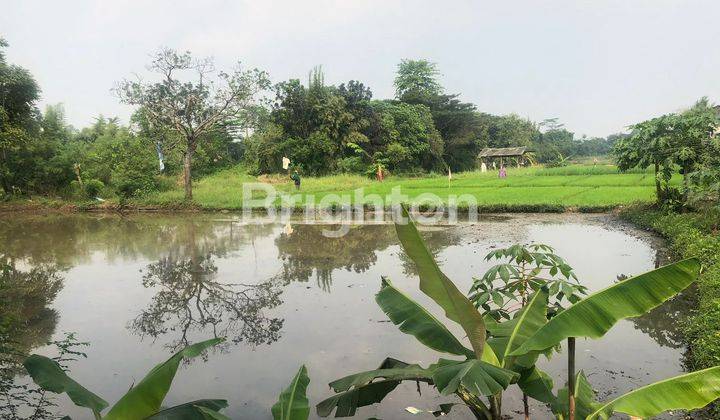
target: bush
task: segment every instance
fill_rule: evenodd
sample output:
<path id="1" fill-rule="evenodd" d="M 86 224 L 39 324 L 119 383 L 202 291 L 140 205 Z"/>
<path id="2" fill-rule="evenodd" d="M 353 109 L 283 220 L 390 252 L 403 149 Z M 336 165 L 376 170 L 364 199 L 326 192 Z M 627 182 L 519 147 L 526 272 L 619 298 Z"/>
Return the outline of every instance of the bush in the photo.
<path id="1" fill-rule="evenodd" d="M 84 193 L 87 198 L 93 198 L 99 196 L 100 192 L 104 189 L 105 185 L 102 181 L 96 179 L 92 179 L 84 182 Z"/>
<path id="2" fill-rule="evenodd" d="M 358 156 L 353 156 L 351 157 L 347 157 L 339 160 L 337 164 L 338 166 L 338 170 L 343 173 L 362 174 L 367 171 L 368 165 L 364 163 L 362 158 Z"/>

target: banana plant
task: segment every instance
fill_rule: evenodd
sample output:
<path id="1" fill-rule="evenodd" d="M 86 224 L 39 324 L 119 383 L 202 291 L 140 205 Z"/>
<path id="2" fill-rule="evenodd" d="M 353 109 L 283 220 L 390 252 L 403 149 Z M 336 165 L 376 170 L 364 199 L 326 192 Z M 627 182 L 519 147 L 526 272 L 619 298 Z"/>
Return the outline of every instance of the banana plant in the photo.
<path id="1" fill-rule="evenodd" d="M 402 332 L 414 336 L 419 342 L 433 350 L 461 358 L 460 360 L 442 358 L 428 367 L 408 364 L 391 358 L 387 359 L 376 369 L 351 375 L 329 383 L 336 394 L 317 405 L 317 414 L 325 418 L 335 412 L 335 417 L 354 416 L 358 408 L 380 402 L 403 381 L 423 382 L 433 386 L 443 395 L 456 395 L 478 419 L 501 419 L 501 408 L 497 396 L 511 385 L 521 380 L 521 374 L 510 369 L 498 357 L 498 351 L 503 359 L 506 348 L 515 349 L 544 322 L 533 324 L 538 318 L 538 308 L 543 309 L 539 316 L 544 319 L 547 302 L 547 289 L 537 299 L 544 305 L 533 305 L 533 310 L 523 312 L 531 315 L 517 318 L 508 335 L 491 343 L 487 341 L 489 324 L 499 326 L 492 318 L 484 318 L 472 303 L 440 269 L 425 245 L 407 210 L 403 206 L 401 215 L 406 223 L 396 223 L 395 227 L 403 249 L 417 267 L 420 290 L 434 301 L 444 312 L 446 317 L 460 325 L 467 335 L 469 347 L 452 333 L 449 328 L 429 311 L 398 289 L 386 278 L 381 279 L 381 288 L 376 297 L 376 302 L 390 319 Z M 525 377 L 526 384 L 533 389 L 545 379 L 536 372 L 527 371 Z M 452 404 L 444 404 L 440 409 L 431 412 L 445 413 L 451 409 Z M 409 407 L 407 411 L 420 413 L 424 411 Z"/>
<path id="2" fill-rule="evenodd" d="M 57 362 L 44 356 L 33 354 L 24 361 L 24 366 L 35 383 L 44 390 L 58 394 L 65 393 L 75 405 L 91 410 L 95 419 L 116 420 L 156 420 L 177 418 L 225 420 L 229 418 L 218 412 L 229 405 L 225 399 L 203 399 L 160 410 L 162 403 L 168 392 L 182 360 L 198 356 L 206 349 L 223 341 L 222 339 L 213 339 L 191 345 L 178 352 L 164 362 L 154 367 L 139 383 L 134 386 L 104 415 L 102 413 L 109 405 L 105 400 L 87 389 L 70 377 Z"/>
<path id="3" fill-rule="evenodd" d="M 228 401 L 220 399 L 201 399 L 161 410 L 162 402 L 168 392 L 181 361 L 185 359 L 196 357 L 209 347 L 219 344 L 224 339 L 213 339 L 188 346 L 151 370 L 141 382 L 131 388 L 112 408 L 106 415 L 101 414 L 109 403 L 84 387 L 67 375 L 66 371 L 54 360 L 41 355 L 31 355 L 25 360 L 24 365 L 34 382 L 42 389 L 55 393 L 65 393 L 76 406 L 90 409 L 96 419 L 149 420 L 169 420 L 173 419 L 196 420 L 230 420 L 219 412 L 228 406 Z M 308 420 L 310 408 L 306 393 L 309 380 L 306 367 L 302 366 L 284 391 L 280 394 L 278 402 L 270 409 L 274 420 Z M 66 415 L 62 420 L 70 420 Z"/>
<path id="4" fill-rule="evenodd" d="M 545 321 L 562 310 L 566 302 L 573 303 L 579 301 L 588 290 L 580 284 L 571 266 L 548 245 L 540 244 L 532 244 L 525 246 L 516 244 L 505 248 L 496 249 L 486 254 L 485 261 L 500 260 L 504 261 L 489 268 L 481 278 L 474 278 L 469 297 L 475 306 L 486 310 L 486 324 L 492 325 L 493 321 L 500 322 L 504 319 L 510 320 L 512 316 L 530 304 L 536 306 L 541 303 L 548 308 L 547 312 L 534 308 L 510 321 L 506 322 L 507 326 L 493 328 L 487 327 L 490 334 L 489 341 L 499 342 L 508 341 L 517 346 L 519 342 L 518 337 L 510 334 L 528 314 L 533 313 L 537 321 Z M 534 388 L 541 385 L 540 389 L 532 389 L 536 393 L 534 398 L 550 404 L 552 397 L 552 382 L 548 375 L 534 367 L 536 357 L 522 365 L 514 366 L 513 370 L 521 374 L 520 388 L 524 390 L 522 398 L 525 418 L 530 419 L 529 395 L 525 392 L 523 379 L 534 380 Z M 515 359 L 503 355 L 500 359 L 504 365 L 508 364 L 512 365 Z M 525 326 L 522 331 L 527 334 L 534 331 Z M 543 293 L 530 298 L 533 293 L 542 289 Z M 501 396 L 497 395 L 496 400 L 501 403 Z M 508 350 L 509 346 L 504 346 L 503 351 Z"/>
<path id="5" fill-rule="evenodd" d="M 552 405 L 559 419 L 607 419 L 615 412 L 624 413 L 638 418 L 652 417 L 668 410 L 700 408 L 720 397 L 720 366 L 679 376 L 642 387 L 606 403 L 596 403 L 591 388 L 582 372 L 575 374 L 574 342 L 577 337 L 602 338 L 619 320 L 639 316 L 646 313 L 682 291 L 695 281 L 700 271 L 700 265 L 697 259 L 692 258 L 677 262 L 623 281 L 595 293 L 579 301 L 551 319 L 518 347 L 508 353 L 511 357 L 528 357 L 568 340 L 568 387 L 559 392 L 558 400 Z"/>

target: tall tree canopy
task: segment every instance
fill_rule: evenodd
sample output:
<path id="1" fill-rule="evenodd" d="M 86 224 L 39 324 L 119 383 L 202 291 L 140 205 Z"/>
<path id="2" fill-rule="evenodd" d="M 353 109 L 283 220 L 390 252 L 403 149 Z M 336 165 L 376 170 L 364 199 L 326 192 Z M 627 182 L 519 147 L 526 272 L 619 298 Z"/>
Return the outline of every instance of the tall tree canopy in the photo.
<path id="1" fill-rule="evenodd" d="M 404 59 L 399 64 L 394 82 L 396 93 L 396 98 L 401 101 L 413 103 L 423 103 L 442 93 L 442 87 L 437 79 L 440 73 L 437 68 L 437 64 L 426 60 L 410 60 Z"/>
<path id="2" fill-rule="evenodd" d="M 149 68 L 152 72 L 159 74 L 162 79 L 158 82 L 146 82 L 140 79 L 132 81 L 126 80 L 119 83 L 115 91 L 123 102 L 140 107 L 154 129 L 172 131 L 179 141 L 164 145 L 169 148 L 180 147 L 183 154 L 184 170 L 185 199 L 192 199 L 192 160 L 199 143 L 205 141 L 207 134 L 226 128 L 230 122 L 240 117 L 255 104 L 258 94 L 269 87 L 269 79 L 266 73 L 257 69 L 242 70 L 239 66 L 230 73 L 216 72 L 212 59 L 195 59 L 189 52 L 179 53 L 170 49 L 162 49 L 154 55 Z"/>

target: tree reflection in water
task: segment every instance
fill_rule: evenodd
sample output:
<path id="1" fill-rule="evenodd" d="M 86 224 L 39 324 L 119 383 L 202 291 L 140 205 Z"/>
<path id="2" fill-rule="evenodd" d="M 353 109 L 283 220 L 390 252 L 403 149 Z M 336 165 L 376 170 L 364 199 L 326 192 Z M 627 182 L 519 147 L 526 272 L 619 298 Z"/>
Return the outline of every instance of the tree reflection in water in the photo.
<path id="1" fill-rule="evenodd" d="M 131 330 L 143 337 L 148 336 L 154 339 L 164 336 L 173 336 L 165 346 L 174 352 L 196 340 L 191 336 L 197 333 L 198 340 L 213 337 L 227 337 L 230 342 L 236 344 L 243 342 L 253 345 L 270 344 L 279 340 L 284 319 L 265 316 L 264 312 L 281 304 L 280 296 L 282 292 L 279 285 L 272 281 L 257 284 L 223 283 L 217 280 L 218 269 L 211 254 L 201 255 L 195 254 L 189 258 L 165 257 L 148 266 L 142 281 L 144 287 L 158 289 L 150 304 L 130 324 Z"/>
<path id="2" fill-rule="evenodd" d="M 366 271 L 377 263 L 378 252 L 398 243 L 394 227 L 390 225 L 352 225 L 347 234 L 339 238 L 323 236 L 323 230 L 335 231 L 339 227 L 335 225 L 293 224 L 291 233 L 285 232 L 279 235 L 275 241 L 283 265 L 279 276 L 286 285 L 292 282 L 307 282 L 314 276 L 317 286 L 328 293 L 331 289 L 333 271 L 339 269 L 361 273 Z M 446 247 L 460 243 L 460 236 L 451 229 L 439 227 L 425 229 L 423 236 L 429 248 L 434 255 L 439 254 Z M 415 270 L 414 266 L 404 253 L 400 252 L 404 270 L 408 274 L 413 275 Z"/>
<path id="3" fill-rule="evenodd" d="M 13 419 L 32 418 L 37 419 L 54 418 L 48 410 L 55 404 L 37 387 L 18 382 L 16 378 L 18 374 L 24 373 L 22 362 L 34 348 L 48 343 L 54 333 L 58 318 L 57 312 L 49 307 L 62 287 L 62 279 L 54 267 L 41 265 L 26 271 L 18 270 L 12 262 L 0 254 L 0 419 Z M 27 417 L 22 414 L 29 413 Z"/>
<path id="4" fill-rule="evenodd" d="M 393 226 L 383 225 L 359 225 L 351 226 L 347 234 L 338 238 L 331 238 L 323 235 L 323 230 L 337 230 L 338 226 L 298 224 L 292 226 L 292 233 L 282 233 L 275 241 L 283 266 L 279 276 L 287 285 L 291 282 L 307 282 L 314 275 L 317 285 L 324 291 L 329 292 L 332 284 L 332 272 L 337 269 L 343 269 L 360 273 L 365 272 L 377 262 L 377 256 L 376 251 L 380 251 L 397 242 Z"/>
<path id="5" fill-rule="evenodd" d="M 695 292 L 694 288 L 692 287 L 643 315 L 639 317 L 631 319 L 636 329 L 638 329 L 649 336 L 661 346 L 672 348 L 680 348 L 684 346 L 683 339 L 682 325 L 688 320 L 691 315 L 689 308 L 695 307 L 693 303 Z M 623 281 L 629 277 L 622 274 L 617 276 L 618 281 Z M 656 268 L 660 265 L 656 264 Z"/>

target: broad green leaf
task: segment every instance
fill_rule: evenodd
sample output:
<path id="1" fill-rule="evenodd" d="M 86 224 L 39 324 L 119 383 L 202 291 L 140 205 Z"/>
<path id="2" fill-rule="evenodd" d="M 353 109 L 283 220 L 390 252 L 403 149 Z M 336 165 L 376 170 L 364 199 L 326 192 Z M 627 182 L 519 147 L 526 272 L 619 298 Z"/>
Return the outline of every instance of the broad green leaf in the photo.
<path id="1" fill-rule="evenodd" d="M 720 397 L 720 366 L 678 376 L 645 386 L 625 394 L 601 406 L 587 417 L 587 420 L 602 419 L 608 419 L 614 412 L 618 412 L 641 418 L 650 418 L 670 410 L 678 410 L 682 409 L 689 410 L 703 407 Z"/>
<path id="2" fill-rule="evenodd" d="M 461 325 L 469 339 L 478 360 L 482 357 L 486 333 L 482 316 L 464 294 L 459 291 L 453 282 L 442 273 L 430 252 L 425 245 L 415 225 L 404 206 L 402 206 L 402 216 L 408 220 L 406 224 L 395 223 L 397 233 L 404 250 L 416 265 L 420 279 L 420 289 L 442 307 L 447 317 Z"/>
<path id="3" fill-rule="evenodd" d="M 75 405 L 91 409 L 97 418 L 100 412 L 109 405 L 107 402 L 78 383 L 67 375 L 57 362 L 49 358 L 34 354 L 26 359 L 23 364 L 29 374 L 37 385 L 44 390 L 56 393 L 66 393 Z"/>
<path id="4" fill-rule="evenodd" d="M 271 409 L 274 420 L 306 420 L 309 416 L 310 408 L 308 399 L 306 396 L 307 387 L 310 381 L 308 376 L 306 367 L 303 365 L 292 380 L 290 384 L 280 395 L 279 400 Z"/>
<path id="5" fill-rule="evenodd" d="M 690 285 L 697 277 L 700 267 L 698 260 L 691 258 L 630 278 L 593 294 L 573 305 L 553 318 L 517 349 L 511 352 L 510 355 L 517 356 L 552 347 L 569 337 L 579 337 L 600 338 L 617 322 L 622 319 L 639 316 L 658 306 Z"/>
<path id="6" fill-rule="evenodd" d="M 492 337 L 487 340 L 488 346 L 494 350 L 502 362 L 500 366 L 518 372 L 531 368 L 537 360 L 538 354 L 537 352 L 521 356 L 510 356 L 511 351 L 517 348 L 547 322 L 546 311 L 548 300 L 548 293 L 547 288 L 542 288 L 532 295 L 526 306 L 519 311 L 513 319 L 500 323 L 485 318 L 485 324 Z"/>
<path id="7" fill-rule="evenodd" d="M 548 404 L 552 403 L 555 399 L 553 392 L 553 379 L 547 374 L 534 366 L 521 372 L 517 383 L 521 390 L 527 395 L 534 399 L 542 402 Z"/>
<path id="8" fill-rule="evenodd" d="M 442 323 L 420 305 L 392 285 L 387 279 L 383 278 L 380 292 L 376 296 L 376 302 L 392 321 L 402 332 L 412 335 L 425 345 L 437 351 L 463 356 L 474 357 L 473 352 L 465 347 Z"/>
<path id="9" fill-rule="evenodd" d="M 490 346 L 485 346 L 483 352 L 481 359 L 479 359 L 483 361 L 499 367 L 501 363 L 496 354 L 495 350 Z"/>
<path id="10" fill-rule="evenodd" d="M 317 414 L 321 417 L 328 417 L 335 409 L 335 417 L 351 417 L 356 414 L 357 408 L 381 402 L 391 391 L 395 389 L 400 382 L 399 380 L 382 380 L 367 384 L 367 385 L 337 394 L 321 402 L 316 406 Z"/>
<path id="11" fill-rule="evenodd" d="M 180 363 L 183 359 L 196 357 L 206 349 L 219 343 L 224 340 L 219 338 L 209 340 L 191 345 L 178 352 L 166 361 L 156 366 L 137 384 L 126 393 L 111 409 L 105 418 L 107 420 L 126 420 L 143 419 L 156 413 L 159 409 L 172 383 Z"/>
<path id="12" fill-rule="evenodd" d="M 409 365 L 406 367 L 401 368 L 379 369 L 350 375 L 332 382 L 328 385 L 336 392 L 344 392 L 351 388 L 364 386 L 378 378 L 397 380 L 414 380 L 420 378 L 429 378 L 432 372 L 417 365 Z"/>
<path id="13" fill-rule="evenodd" d="M 503 362 L 503 367 L 512 368 L 514 357 L 510 356 L 510 353 L 518 348 L 541 328 L 547 323 L 546 310 L 549 296 L 546 288 L 542 288 L 533 295 L 525 307 L 520 310 L 515 318 L 500 325 L 507 324 L 511 329 L 507 335 L 508 341 L 503 354 L 499 357 Z"/>
<path id="14" fill-rule="evenodd" d="M 477 396 L 485 396 L 494 395 L 506 389 L 510 384 L 518 379 L 519 375 L 513 372 L 476 359 L 464 361 L 456 361 L 440 359 L 437 365 L 431 366 L 433 373 L 432 377 L 435 384 L 439 391 L 444 395 L 448 395 L 456 392 L 461 385 L 469 392 Z"/>
<path id="15" fill-rule="evenodd" d="M 207 419 L 218 420 L 224 420 L 229 418 L 218 412 L 228 406 L 227 400 L 217 399 L 205 399 L 186 403 L 165 409 L 147 418 L 146 420 L 173 420 L 182 419 L 189 420 L 194 419 L 203 420 Z"/>
<path id="16" fill-rule="evenodd" d="M 576 374 L 574 397 L 575 396 L 576 419 L 585 419 L 591 413 L 596 410 L 600 404 L 595 401 L 595 393 L 588 381 L 582 370 Z M 568 388 L 565 387 L 558 391 L 557 399 L 551 404 L 553 412 L 561 418 L 568 418 Z"/>
<path id="17" fill-rule="evenodd" d="M 198 406 L 198 410 L 204 415 L 203 420 L 231 420 L 230 418 L 216 411 L 206 407 Z M 174 420 L 178 420 L 177 416 Z"/>
<path id="18" fill-rule="evenodd" d="M 417 365 L 411 365 L 388 357 L 378 369 L 347 376 L 330 383 L 331 387 L 339 393 L 319 403 L 316 408 L 319 416 L 327 418 L 336 408 L 335 417 L 345 417 L 354 415 L 358 407 L 379 403 L 403 380 L 421 381 L 432 384 L 431 371 L 424 369 Z"/>

